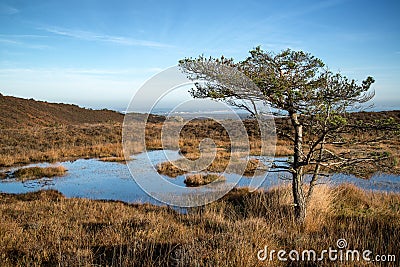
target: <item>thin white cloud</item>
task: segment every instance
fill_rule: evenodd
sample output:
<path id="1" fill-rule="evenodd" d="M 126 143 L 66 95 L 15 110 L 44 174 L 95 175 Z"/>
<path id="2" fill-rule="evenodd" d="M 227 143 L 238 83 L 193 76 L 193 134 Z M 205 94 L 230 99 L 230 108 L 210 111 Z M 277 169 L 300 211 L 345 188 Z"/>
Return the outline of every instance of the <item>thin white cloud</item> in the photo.
<path id="1" fill-rule="evenodd" d="M 359 42 L 363 43 L 364 42 L 368 42 L 374 40 L 378 40 L 383 37 L 380 33 L 375 33 L 377 32 L 372 33 L 368 31 L 360 32 L 355 32 L 347 31 L 349 32 L 344 32 L 330 33 L 326 33 L 324 34 L 328 36 L 330 35 L 335 37 L 335 39 L 339 40 L 342 42 Z"/>
<path id="2" fill-rule="evenodd" d="M 19 10 L 17 8 L 4 4 L 0 4 L 0 14 L 5 15 L 13 15 L 19 13 Z"/>
<path id="3" fill-rule="evenodd" d="M 156 47 L 160 48 L 173 47 L 170 45 L 158 42 L 143 40 L 120 36 L 116 36 L 96 33 L 88 31 L 77 30 L 73 29 L 69 29 L 54 27 L 44 27 L 39 29 L 58 35 L 82 40 L 102 42 L 119 44 L 120 45 L 133 46 Z"/>
<path id="4" fill-rule="evenodd" d="M 11 44 L 16 45 L 21 44 L 20 42 L 10 39 L 4 38 L 0 38 L 0 43 L 7 44 Z"/>
<path id="5" fill-rule="evenodd" d="M 317 1 L 314 3 L 310 5 L 305 5 L 300 2 L 298 3 L 302 6 L 300 6 L 291 10 L 286 13 L 282 13 L 272 17 L 274 21 L 275 20 L 284 20 L 293 19 L 293 18 L 302 16 L 317 12 L 318 11 L 330 8 L 341 4 L 347 0 L 326 0 L 324 1 Z"/>
<path id="6" fill-rule="evenodd" d="M 315 13 L 319 11 L 333 7 L 341 4 L 348 0 L 326 0 L 324 1 L 316 1 L 309 5 L 305 4 L 300 1 L 298 2 L 294 1 L 295 5 L 291 9 L 287 9 L 287 11 L 277 12 L 271 14 L 261 21 L 257 21 L 253 24 L 252 28 L 267 27 L 264 25 L 269 25 L 270 30 L 282 24 L 282 22 L 289 21 L 293 21 L 299 17 L 306 16 L 310 16 L 311 13 Z"/>
<path id="7" fill-rule="evenodd" d="M 48 36 L 47 35 L 43 35 L 27 34 L 0 34 L 0 38 L 5 38 L 22 39 L 31 39 L 44 38 L 48 38 Z"/>
<path id="8" fill-rule="evenodd" d="M 104 74 L 108 75 L 119 74 L 127 74 L 150 73 L 154 73 L 159 72 L 163 70 L 162 68 L 152 67 L 154 68 L 143 68 L 123 69 L 66 69 L 67 72 L 81 74 L 87 74 L 100 75 Z"/>
<path id="9" fill-rule="evenodd" d="M 0 35 L 0 44 L 12 46 L 22 47 L 32 49 L 47 49 L 51 48 L 50 46 L 41 44 L 35 44 L 31 42 L 24 42 L 18 37 L 11 35 Z"/>
<path id="10" fill-rule="evenodd" d="M 10 75 L 33 74 L 38 76 L 49 75 L 65 75 L 88 76 L 94 76 L 101 77 L 99 76 L 107 77 L 108 80 L 110 77 L 121 78 L 121 76 L 125 76 L 129 79 L 138 75 L 150 75 L 154 74 L 163 70 L 162 68 L 154 67 L 150 67 L 146 68 L 141 68 L 119 69 L 92 69 L 70 68 L 0 68 L 0 77 L 5 77 Z"/>

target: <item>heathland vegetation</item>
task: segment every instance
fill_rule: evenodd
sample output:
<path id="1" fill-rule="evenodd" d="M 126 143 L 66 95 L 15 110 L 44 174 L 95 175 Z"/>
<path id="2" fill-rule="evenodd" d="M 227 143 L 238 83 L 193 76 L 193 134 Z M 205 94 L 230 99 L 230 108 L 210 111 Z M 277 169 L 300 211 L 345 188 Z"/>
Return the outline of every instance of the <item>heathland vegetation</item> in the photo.
<path id="1" fill-rule="evenodd" d="M 69 199 L 55 191 L 42 191 L 24 194 L 0 194 L 0 266 L 55 265 L 68 266 L 288 266 L 288 262 L 279 262 L 275 256 L 273 262 L 257 260 L 257 252 L 267 246 L 269 250 L 314 249 L 318 251 L 336 246 L 336 241 L 341 238 L 347 239 L 349 249 L 370 250 L 375 254 L 396 255 L 395 267 L 399 260 L 400 226 L 400 198 L 398 194 L 366 192 L 350 185 L 331 187 L 317 186 L 309 206 L 306 223 L 300 227 L 295 221 L 291 188 L 284 186 L 271 189 L 265 192 L 250 192 L 246 189 L 235 189 L 219 201 L 181 213 L 171 208 L 142 204 L 129 204 L 116 201 L 97 201 L 85 199 Z M 57 104 L 0 96 L 1 109 L 8 112 L 0 114 L 0 166 L 11 166 L 42 161 L 51 162 L 83 157 L 97 157 L 109 161 L 123 160 L 121 141 L 122 114 L 105 110 L 99 111 L 84 109 L 71 105 Z M 342 136 L 346 140 L 337 140 L 337 144 L 329 149 L 347 153 L 358 150 L 387 154 L 386 163 L 381 165 L 366 164 L 357 171 L 367 176 L 363 169 L 368 169 L 368 174 L 378 171 L 399 173 L 399 151 L 400 141 L 397 135 L 386 135 L 383 139 L 381 130 L 366 132 L 359 128 Z M 216 161 L 212 163 L 209 173 L 217 172 L 226 166 L 230 147 L 226 133 L 220 124 L 207 120 L 195 120 L 185 125 L 181 132 L 180 153 L 191 160 L 200 157 L 199 143 L 205 138 L 211 138 L 215 141 L 217 149 Z M 385 120 L 394 123 L 400 123 L 400 111 L 386 112 L 368 112 L 350 113 L 348 120 L 355 122 L 372 123 Z M 146 148 L 151 149 L 162 149 L 161 134 L 163 118 L 159 116 L 151 116 L 146 128 Z M 287 118 L 278 118 L 275 123 L 278 129 L 276 156 L 291 156 L 293 152 L 290 148 L 292 144 L 278 133 L 290 123 Z M 252 155 L 260 154 L 259 131 L 251 119 L 244 121 L 250 141 Z M 210 176 L 192 177 L 187 174 L 187 185 L 200 185 L 223 177 Z M 331 263 L 326 259 L 316 264 L 308 262 L 295 262 L 294 266 L 336 266 L 337 262 Z M 246 163 L 250 175 L 259 164 L 251 161 Z M 360 262 L 343 262 L 343 266 L 360 266 Z M 363 138 L 370 140 L 375 138 L 377 142 L 361 145 Z M 145 149 L 138 144 L 137 153 Z M 17 106 L 25 112 L 16 111 L 13 106 Z M 168 169 L 165 163 L 162 168 Z"/>
<path id="2" fill-rule="evenodd" d="M 81 108 L 73 105 L 50 103 L 7 96 L 0 96 L 0 107 L 2 111 L 0 115 L 0 135 L 0 167 L 39 162 L 52 162 L 80 158 L 101 158 L 106 161 L 123 161 L 124 156 L 122 151 L 121 138 L 121 132 L 124 115 L 120 113 L 108 110 L 93 110 Z M 218 147 L 217 159 L 210 168 L 215 171 L 222 170 L 230 156 L 229 151 L 229 136 L 220 123 L 209 120 L 196 120 L 185 124 L 180 134 L 179 151 L 189 159 L 196 159 L 200 156 L 199 143 L 206 138 L 212 138 Z M 388 135 L 371 144 L 361 146 L 357 145 L 364 138 L 370 139 L 376 137 L 379 130 L 366 132 L 361 129 L 356 132 L 350 132 L 344 137 L 353 140 L 351 144 L 341 147 L 339 141 L 337 146 L 330 148 L 342 151 L 357 149 L 386 152 L 390 155 L 390 159 L 394 165 L 384 171 L 399 172 L 399 167 L 397 163 L 399 156 L 398 146 L 400 145 L 398 137 Z M 151 115 L 146 126 L 146 149 L 162 149 L 161 133 L 162 129 L 163 117 Z M 388 111 L 386 112 L 366 112 L 352 113 L 348 119 L 355 122 L 360 121 L 367 123 L 372 123 L 379 120 L 393 121 L 393 123 L 400 123 L 400 111 Z M 285 130 L 290 122 L 288 118 L 279 118 L 274 121 L 278 131 L 275 156 L 291 156 L 293 152 L 291 148 L 291 142 L 287 140 L 279 133 Z M 253 120 L 249 119 L 244 121 L 248 136 L 252 155 L 258 155 L 260 151 L 259 130 Z M 138 144 L 135 152 L 144 151 L 144 145 Z M 249 162 L 249 176 L 254 170 L 254 164 Z M 139 118 L 137 123 L 142 123 L 140 116 L 134 116 Z M 370 166 L 374 172 L 378 166 Z"/>
<path id="3" fill-rule="evenodd" d="M 69 158 L 122 156 L 120 145 L 121 127 L 123 115 L 114 111 L 104 110 L 92 110 L 81 108 L 75 105 L 50 103 L 7 96 L 0 96 L 0 166 L 9 166 L 43 161 L 52 162 Z"/>
<path id="4" fill-rule="evenodd" d="M 269 251 L 282 249 L 288 251 L 295 249 L 299 251 L 313 249 L 320 254 L 323 249 L 337 249 L 337 239 L 346 239 L 348 249 L 369 250 L 373 251 L 373 255 L 395 255 L 396 262 L 388 263 L 384 266 L 398 266 L 400 235 L 400 196 L 395 194 L 379 193 L 368 193 L 348 184 L 334 188 L 322 186 L 316 188 L 315 195 L 309 207 L 309 215 L 304 229 L 295 224 L 292 206 L 291 189 L 287 187 L 273 188 L 266 192 L 249 192 L 245 189 L 237 189 L 232 191 L 222 199 L 207 206 L 191 209 L 185 215 L 170 208 L 139 204 L 81 199 L 68 199 L 55 191 L 42 191 L 18 195 L 0 194 L 0 266 L 9 266 L 194 266 L 337 266 L 339 261 L 330 262 L 327 255 L 322 261 L 279 261 L 274 253 L 273 261 L 258 261 L 257 252 L 267 247 Z M 362 266 L 368 263 L 361 260 L 357 261 L 340 262 L 344 266 Z M 380 264 L 372 261 L 369 265 Z"/>

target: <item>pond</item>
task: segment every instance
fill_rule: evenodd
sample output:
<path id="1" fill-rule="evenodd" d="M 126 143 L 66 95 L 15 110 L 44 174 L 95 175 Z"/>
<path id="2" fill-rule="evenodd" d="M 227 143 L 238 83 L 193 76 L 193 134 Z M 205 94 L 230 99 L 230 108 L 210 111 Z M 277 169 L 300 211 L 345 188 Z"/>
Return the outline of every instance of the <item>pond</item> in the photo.
<path id="1" fill-rule="evenodd" d="M 146 194 L 136 182 L 125 163 L 111 162 L 104 162 L 97 159 L 80 159 L 73 161 L 68 161 L 57 163 L 68 169 L 67 173 L 64 177 L 46 178 L 21 182 L 14 179 L 5 179 L 0 182 L 0 192 L 7 193 L 22 193 L 40 190 L 41 189 L 51 189 L 58 190 L 67 197 L 78 197 L 95 199 L 118 200 L 133 203 L 142 203 L 147 202 L 155 204 L 160 203 Z M 370 179 L 361 179 L 350 175 L 338 174 L 334 174 L 328 178 L 324 178 L 321 182 L 335 185 L 342 183 L 351 183 L 361 188 L 368 190 L 376 190 L 400 193 L 400 176 L 396 175 L 382 174 L 376 174 Z M 158 163 L 163 162 L 168 158 L 172 160 L 178 159 L 180 156 L 177 151 L 163 150 L 156 150 L 143 153 L 134 156 L 134 159 L 128 162 L 133 175 L 142 179 L 149 179 L 157 175 L 155 171 L 155 167 Z M 282 174 L 269 172 L 263 176 L 254 177 L 253 180 L 258 180 L 262 183 L 261 187 L 267 189 L 273 186 L 290 182 L 285 180 Z M 239 175 L 233 174 L 226 174 L 226 184 L 234 183 L 238 186 L 249 186 L 251 179 L 245 177 L 240 179 Z M 161 177 L 174 184 L 185 187 L 184 181 L 185 177 L 182 175 L 175 178 L 171 178 L 162 175 Z M 25 167 L 39 166 L 43 167 L 55 165 L 47 163 L 41 163 L 28 165 Z M 160 187 L 159 190 L 165 193 L 173 193 L 164 188 Z M 143 162 L 149 159 L 153 167 L 150 167 Z M 7 168 L 0 171 L 12 171 L 16 168 Z"/>

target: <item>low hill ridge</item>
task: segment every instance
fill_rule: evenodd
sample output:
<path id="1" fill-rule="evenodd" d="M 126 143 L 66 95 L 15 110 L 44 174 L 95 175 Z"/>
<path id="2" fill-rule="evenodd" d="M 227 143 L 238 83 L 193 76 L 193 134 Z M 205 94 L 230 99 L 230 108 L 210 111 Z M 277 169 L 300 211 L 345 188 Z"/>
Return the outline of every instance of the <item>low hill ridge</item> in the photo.
<path id="1" fill-rule="evenodd" d="M 30 126 L 43 126 L 70 125 L 88 123 L 122 122 L 124 115 L 118 112 L 106 109 L 100 110 L 95 110 L 84 108 L 71 104 L 55 103 L 51 103 L 44 101 L 39 101 L 32 99 L 26 99 L 10 96 L 4 96 L 0 94 L 0 127 L 4 129 L 7 128 L 18 128 Z"/>

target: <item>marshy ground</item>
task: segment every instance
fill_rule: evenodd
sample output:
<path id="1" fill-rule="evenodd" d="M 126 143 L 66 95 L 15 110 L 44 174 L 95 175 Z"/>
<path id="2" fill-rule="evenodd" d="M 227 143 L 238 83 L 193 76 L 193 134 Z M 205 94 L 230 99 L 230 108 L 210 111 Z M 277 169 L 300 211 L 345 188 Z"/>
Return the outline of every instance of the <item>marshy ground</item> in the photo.
<path id="1" fill-rule="evenodd" d="M 342 238 L 346 239 L 349 249 L 372 250 L 374 255 L 395 255 L 397 262 L 400 257 L 398 247 L 400 240 L 400 196 L 395 194 L 379 193 L 369 193 L 349 185 L 343 185 L 335 188 L 319 187 L 309 209 L 309 219 L 304 229 L 300 229 L 293 221 L 290 187 L 274 188 L 266 192 L 256 192 L 250 193 L 245 189 L 235 189 L 222 199 L 207 206 L 191 209 L 185 215 L 167 207 L 83 199 L 68 199 L 55 191 L 43 191 L 18 195 L 0 194 L 0 262 L 1 266 L 53 265 L 70 266 L 268 266 L 287 266 L 289 262 L 271 261 L 258 261 L 257 252 L 266 246 L 270 249 L 300 250 L 311 249 L 318 251 L 336 246 L 336 241 Z M 338 262 L 331 262 L 327 259 L 316 264 L 311 262 L 294 262 L 294 266 L 337 266 Z M 364 262 L 343 262 L 343 266 L 359 266 L 365 263 Z M 386 266 L 396 266 L 396 262 Z"/>
<path id="2" fill-rule="evenodd" d="M 350 185 L 344 185 L 333 188 L 319 186 L 310 206 L 309 215 L 304 228 L 299 228 L 293 221 L 291 190 L 287 187 L 273 188 L 266 192 L 249 192 L 245 189 L 235 189 L 222 199 L 206 206 L 188 210 L 187 214 L 182 214 L 171 208 L 141 204 L 131 204 L 115 201 L 98 201 L 85 199 L 67 198 L 55 191 L 43 191 L 17 195 L 0 193 L 0 266 L 54 265 L 67 266 L 259 266 L 290 266 L 291 262 L 262 262 L 257 259 L 257 252 L 265 247 L 278 250 L 305 249 L 321 250 L 336 246 L 336 241 L 341 238 L 347 239 L 349 248 L 362 250 L 367 249 L 376 254 L 395 255 L 397 261 L 391 266 L 396 266 L 399 260 L 400 228 L 400 196 L 396 194 L 367 192 Z M 100 111 L 84 110 L 72 105 L 55 104 L 7 97 L 0 97 L 0 109 L 7 112 L 0 114 L 0 166 L 12 166 L 37 162 L 50 162 L 81 158 L 100 158 L 106 161 L 123 161 L 121 138 L 123 115 L 112 111 Z M 179 144 L 181 155 L 191 160 L 200 158 L 199 143 L 205 138 L 212 138 L 216 144 L 217 155 L 207 171 L 220 172 L 231 158 L 226 132 L 215 121 L 191 121 L 182 129 Z M 360 150 L 387 154 L 390 168 L 380 170 L 399 174 L 399 135 L 389 135 L 366 146 L 359 146 L 358 141 L 363 138 L 374 139 L 378 133 L 361 131 L 348 134 L 345 138 L 355 141 L 349 146 L 338 146 L 330 148 L 346 152 L 354 150 Z M 163 149 L 161 141 L 162 117 L 152 116 L 146 126 L 146 144 L 137 143 L 132 153 L 137 153 L 146 149 Z M 260 154 L 259 132 L 252 121 L 244 121 L 247 129 L 252 155 Z M 366 121 L 391 117 L 400 122 L 400 112 L 356 113 L 354 118 Z M 291 156 L 291 144 L 278 134 L 275 156 Z M 249 174 L 260 166 L 253 161 L 244 160 L 238 154 L 238 163 L 249 169 Z M 306 262 L 295 262 L 293 266 L 336 266 L 337 262 L 322 261 L 317 264 Z M 174 173 L 174 169 L 165 162 L 158 171 Z M 286 127 L 285 119 L 276 119 L 277 129 Z M 379 166 L 369 165 L 362 167 L 374 172 Z M 360 262 L 347 262 L 342 266 L 360 266 Z M 195 183 L 203 183 L 204 177 L 194 177 Z"/>

